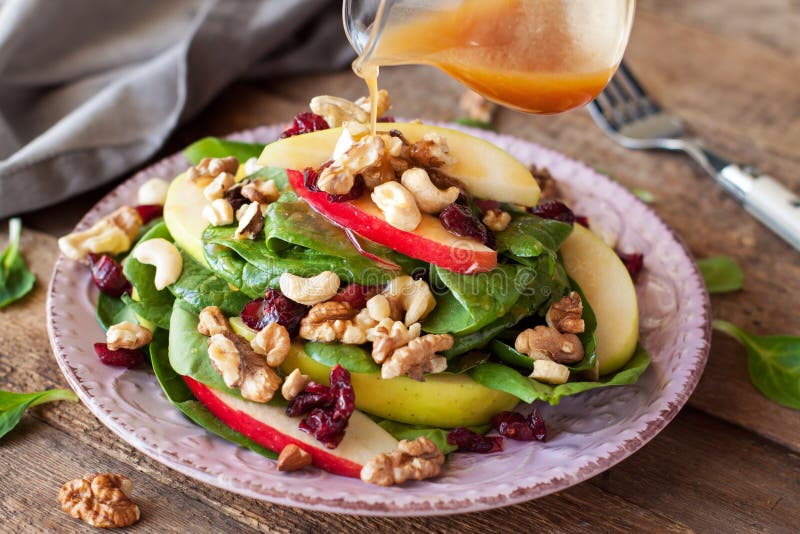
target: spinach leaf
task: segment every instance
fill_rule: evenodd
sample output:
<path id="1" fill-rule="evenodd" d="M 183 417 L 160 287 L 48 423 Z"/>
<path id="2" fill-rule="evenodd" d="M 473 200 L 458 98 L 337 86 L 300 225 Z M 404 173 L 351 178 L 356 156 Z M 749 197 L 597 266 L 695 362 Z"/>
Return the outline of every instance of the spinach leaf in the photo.
<path id="1" fill-rule="evenodd" d="M 249 159 L 253 157 L 259 157 L 265 145 L 234 141 L 213 137 L 206 137 L 195 142 L 183 150 L 184 156 L 189 160 L 192 165 L 197 165 L 204 157 L 219 158 L 233 156 L 237 158 L 240 163 L 244 163 Z"/>
<path id="2" fill-rule="evenodd" d="M 452 348 L 441 353 L 444 356 L 449 360 L 455 357 L 474 349 L 484 347 L 494 338 L 515 325 L 525 317 L 531 314 L 528 297 L 521 297 L 508 313 L 494 321 L 480 330 L 472 333 L 460 336 L 455 336 L 454 344 Z"/>
<path id="3" fill-rule="evenodd" d="M 519 267 L 513 265 L 499 264 L 496 268 L 488 272 L 466 275 L 454 273 L 434 265 L 430 267 L 431 277 L 445 285 L 449 291 L 440 295 L 437 299 L 437 306 L 424 322 L 423 329 L 428 332 L 437 333 L 450 333 L 456 335 L 468 334 L 479 330 L 507 313 L 520 297 L 520 293 L 515 283 Z"/>
<path id="4" fill-rule="evenodd" d="M 240 291 L 233 290 L 226 281 L 217 276 L 197 262 L 185 252 L 181 251 L 183 262 L 182 273 L 176 282 L 168 287 L 169 291 L 176 297 L 182 299 L 193 307 L 198 313 L 206 306 L 218 306 L 228 316 L 238 315 L 251 298 Z"/>
<path id="5" fill-rule="evenodd" d="M 493 354 L 501 361 L 509 365 L 522 369 L 529 375 L 533 370 L 533 359 L 526 355 L 517 351 L 516 349 L 496 339 L 491 341 L 489 347 Z"/>
<path id="6" fill-rule="evenodd" d="M 473 127 L 482 129 L 486 130 L 495 131 L 494 125 L 490 122 L 483 121 L 466 117 L 458 118 L 453 122 L 461 125 L 469 127 Z"/>
<path id="7" fill-rule="evenodd" d="M 651 204 L 656 201 L 655 197 L 653 193 L 647 190 L 639 188 L 630 188 L 630 191 L 643 202 L 647 204 Z"/>
<path id="8" fill-rule="evenodd" d="M 335 343 L 307 342 L 304 347 L 306 354 L 316 361 L 331 368 L 338 364 L 348 371 L 356 373 L 369 373 L 371 374 L 380 373 L 381 368 L 372 358 L 369 352 L 358 346 Z"/>
<path id="9" fill-rule="evenodd" d="M 451 374 L 461 374 L 465 373 L 489 360 L 491 355 L 487 352 L 479 351 L 471 351 L 457 358 L 455 358 L 449 361 L 445 372 Z"/>
<path id="10" fill-rule="evenodd" d="M 531 214 L 515 213 L 511 222 L 504 231 L 497 233 L 497 251 L 501 254 L 506 253 L 520 257 L 535 257 L 545 253 L 555 256 L 556 252 L 572 232 L 572 226 L 559 221 L 541 218 Z"/>
<path id="11" fill-rule="evenodd" d="M 135 322 L 135 314 L 130 307 L 125 304 L 121 299 L 109 296 L 103 293 L 99 293 L 96 309 L 96 317 L 99 323 L 104 330 L 108 330 L 113 325 L 126 320 L 130 321 Z M 126 318 L 119 320 L 117 319 L 122 317 Z M 130 318 L 134 319 L 133 321 Z"/>
<path id="12" fill-rule="evenodd" d="M 741 290 L 744 278 L 743 273 L 740 267 L 731 257 L 724 256 L 715 257 L 697 260 L 697 264 L 703 277 L 709 293 L 721 293 Z"/>
<path id="13" fill-rule="evenodd" d="M 131 255 L 127 258 L 123 270 L 124 274 L 136 289 L 137 301 L 125 294 L 122 298 L 123 302 L 131 307 L 136 314 L 141 317 L 161 328 L 168 329 L 174 300 L 172 293 L 167 289 L 157 290 L 154 283 L 155 273 L 155 267 L 150 265 L 142 264 Z M 161 222 L 150 229 L 141 239 L 139 243 L 155 238 L 163 238 L 172 242 L 172 238 L 165 224 Z"/>
<path id="14" fill-rule="evenodd" d="M 196 424 L 222 438 L 270 458 L 277 458 L 277 454 L 233 430 L 217 418 L 195 398 L 180 376 L 170 367 L 168 351 L 168 332 L 159 328 L 154 334 L 150 347 L 151 360 L 156 377 L 168 400 L 185 415 Z"/>
<path id="15" fill-rule="evenodd" d="M 0 256 L 0 308 L 4 307 L 21 298 L 31 291 L 35 282 L 35 276 L 28 268 L 19 251 L 19 246 L 22 226 L 20 218 L 11 218 L 9 222 L 9 240 L 8 247 Z"/>
<path id="16" fill-rule="evenodd" d="M 31 393 L 17 393 L 0 390 L 0 439 L 13 429 L 20 421 L 24 413 L 28 408 L 49 402 L 65 400 L 76 402 L 78 399 L 73 391 L 65 389 L 54 389 Z"/>
<path id="17" fill-rule="evenodd" d="M 207 338 L 197 331 L 198 315 L 187 303 L 179 299 L 175 301 L 170 321 L 168 354 L 170 365 L 174 371 L 181 375 L 190 377 L 212 388 L 241 398 L 240 393 L 236 390 L 228 388 L 219 374 L 214 368 L 208 355 Z"/>
<path id="18" fill-rule="evenodd" d="M 551 385 L 542 383 L 524 376 L 514 369 L 503 364 L 488 362 L 472 370 L 469 375 L 477 382 L 489 388 L 510 393 L 526 403 L 530 403 L 539 400 L 547 401 L 551 404 L 557 404 L 562 397 L 601 387 L 633 384 L 650 364 L 650 357 L 642 346 L 638 346 L 636 351 L 630 361 L 621 369 L 615 373 L 602 377 L 597 381 L 569 382 L 559 385 Z"/>
<path id="19" fill-rule="evenodd" d="M 796 409 L 800 409 L 800 337 L 780 335 L 776 336 L 759 336 L 751 334 L 726 321 L 716 320 L 712 323 L 714 328 L 728 334 L 736 339 L 745 346 L 748 356 L 748 369 L 751 380 L 758 390 L 771 400 L 782 405 Z"/>

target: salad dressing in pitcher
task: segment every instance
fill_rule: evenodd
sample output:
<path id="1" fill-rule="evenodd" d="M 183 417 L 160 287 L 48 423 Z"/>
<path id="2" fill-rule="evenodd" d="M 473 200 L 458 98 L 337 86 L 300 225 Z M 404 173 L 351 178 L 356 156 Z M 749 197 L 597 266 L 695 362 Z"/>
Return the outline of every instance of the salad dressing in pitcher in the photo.
<path id="1" fill-rule="evenodd" d="M 562 0 L 466 0 L 451 2 L 448 8 L 431 8 L 422 3 L 415 9 L 399 7 L 383 0 L 371 29 L 370 44 L 354 63 L 354 71 L 368 82 L 372 102 L 376 103 L 377 77 L 379 66 L 410 64 L 425 64 L 437 67 L 490 100 L 521 111 L 542 114 L 557 113 L 584 105 L 601 92 L 617 68 L 625 42 L 625 33 L 618 28 L 625 21 L 605 2 L 596 6 Z M 376 110 L 373 106 L 373 126 Z"/>

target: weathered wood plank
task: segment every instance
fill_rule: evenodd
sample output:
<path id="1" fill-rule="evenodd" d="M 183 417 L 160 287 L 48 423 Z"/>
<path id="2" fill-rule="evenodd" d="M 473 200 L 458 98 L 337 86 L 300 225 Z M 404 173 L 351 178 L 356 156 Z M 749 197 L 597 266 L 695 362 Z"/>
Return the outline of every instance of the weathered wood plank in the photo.
<path id="1" fill-rule="evenodd" d="M 0 532 L 90 532 L 96 530 L 63 512 L 57 500 L 58 491 L 63 483 L 91 472 L 112 472 L 126 474 L 134 483 L 134 501 L 139 505 L 142 516 L 136 527 L 136 532 L 184 532 L 189 528 L 197 532 L 232 530 L 239 532 L 256 532 L 251 527 L 233 521 L 218 507 L 200 502 L 197 498 L 171 488 L 132 468 L 130 464 L 105 454 L 93 446 L 81 442 L 33 417 L 26 417 L 19 427 L 4 438 L 0 454 Z"/>

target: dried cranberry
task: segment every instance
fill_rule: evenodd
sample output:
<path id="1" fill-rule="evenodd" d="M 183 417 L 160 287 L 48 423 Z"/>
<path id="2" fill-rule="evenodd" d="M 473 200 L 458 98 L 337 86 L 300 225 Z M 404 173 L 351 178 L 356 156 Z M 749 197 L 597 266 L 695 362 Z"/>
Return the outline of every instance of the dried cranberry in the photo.
<path id="1" fill-rule="evenodd" d="M 347 302 L 353 309 L 358 310 L 365 308 L 367 301 L 378 293 L 380 288 L 376 286 L 369 286 L 352 283 L 339 291 L 331 300 L 337 302 Z"/>
<path id="2" fill-rule="evenodd" d="M 624 264 L 634 282 L 636 282 L 644 266 L 643 261 L 643 254 L 639 253 L 626 253 L 616 250 L 617 254 Z"/>
<path id="3" fill-rule="evenodd" d="M 488 453 L 498 452 L 503 450 L 502 442 L 503 438 L 498 436 L 491 437 L 478 434 L 467 428 L 463 427 L 459 427 L 450 431 L 447 435 L 447 441 L 450 445 L 454 445 L 458 446 L 458 451 L 463 452 Z"/>
<path id="4" fill-rule="evenodd" d="M 156 204 L 149 204 L 145 205 L 139 205 L 135 207 L 142 221 L 142 224 L 146 224 L 154 219 L 162 217 L 163 213 L 163 206 Z"/>
<path id="5" fill-rule="evenodd" d="M 439 218 L 442 224 L 447 230 L 456 235 L 473 238 L 491 248 L 495 247 L 495 236 L 483 223 L 476 218 L 469 206 L 456 202 L 448 206 L 439 214 Z"/>
<path id="6" fill-rule="evenodd" d="M 316 408 L 325 407 L 331 407 L 333 404 L 333 395 L 329 387 L 319 383 L 312 381 L 287 405 L 286 414 L 291 417 L 297 417 L 305 414 Z"/>
<path id="7" fill-rule="evenodd" d="M 94 343 L 94 349 L 96 354 L 102 363 L 106 365 L 119 367 L 134 368 L 141 366 L 144 361 L 144 355 L 139 349 L 126 349 L 122 348 L 115 350 L 111 350 L 106 343 Z"/>
<path id="8" fill-rule="evenodd" d="M 323 117 L 310 112 L 304 112 L 295 116 L 292 122 L 283 132 L 280 137 L 285 138 L 289 137 L 326 129 L 330 127 Z"/>
<path id="9" fill-rule="evenodd" d="M 130 292 L 132 286 L 123 273 L 122 266 L 109 255 L 101 255 L 90 253 L 88 257 L 93 280 L 96 287 L 103 293 L 111 297 L 119 298 L 122 294 Z"/>
<path id="10" fill-rule="evenodd" d="M 528 210 L 533 214 L 545 219 L 555 220 L 572 225 L 575 221 L 575 216 L 571 209 L 569 208 L 563 203 L 557 200 L 551 200 L 538 205 Z"/>
<path id="11" fill-rule="evenodd" d="M 363 195 L 365 188 L 365 184 L 362 175 L 356 175 L 353 186 L 348 193 L 335 195 L 329 193 L 327 197 L 330 202 L 344 202 L 354 200 L 359 198 Z"/>
<path id="12" fill-rule="evenodd" d="M 243 184 L 239 183 L 230 188 L 225 191 L 224 195 L 224 199 L 228 201 L 231 205 L 234 211 L 235 212 L 239 210 L 242 206 L 251 202 L 251 201 L 242 195 L 242 190 Z"/>
<path id="13" fill-rule="evenodd" d="M 342 440 L 350 418 L 355 408 L 355 395 L 351 384 L 349 372 L 337 364 L 330 372 L 330 387 L 312 382 L 289 403 L 286 410 L 288 416 L 295 417 L 307 414 L 299 423 L 299 428 L 312 435 L 329 448 L 335 448 Z"/>
<path id="14" fill-rule="evenodd" d="M 480 209 L 482 213 L 486 213 L 487 211 L 496 210 L 501 208 L 501 203 L 497 201 L 493 200 L 484 200 L 476 199 L 475 202 L 476 206 Z"/>
<path id="15" fill-rule="evenodd" d="M 255 299 L 247 304 L 242 311 L 240 316 L 247 326 L 255 330 L 260 330 L 270 323 L 278 323 L 286 327 L 292 337 L 298 334 L 300 322 L 307 312 L 307 307 L 291 300 L 286 297 L 278 290 L 267 288 L 264 298 Z"/>
<path id="16" fill-rule="evenodd" d="M 382 116 L 377 119 L 377 122 L 382 123 L 395 123 L 396 121 L 395 117 L 393 116 Z"/>
<path id="17" fill-rule="evenodd" d="M 522 441 L 545 441 L 547 432 L 544 421 L 538 409 L 534 409 L 527 417 L 520 413 L 507 411 L 496 414 L 492 419 L 491 424 L 501 435 L 511 439 Z"/>
<path id="18" fill-rule="evenodd" d="M 317 181 L 320 175 L 312 168 L 307 168 L 303 170 L 303 181 L 305 188 L 312 192 L 318 192 Z"/>
<path id="19" fill-rule="evenodd" d="M 588 217 L 581 215 L 575 215 L 575 222 L 583 226 L 588 229 L 590 228 L 590 225 Z"/>

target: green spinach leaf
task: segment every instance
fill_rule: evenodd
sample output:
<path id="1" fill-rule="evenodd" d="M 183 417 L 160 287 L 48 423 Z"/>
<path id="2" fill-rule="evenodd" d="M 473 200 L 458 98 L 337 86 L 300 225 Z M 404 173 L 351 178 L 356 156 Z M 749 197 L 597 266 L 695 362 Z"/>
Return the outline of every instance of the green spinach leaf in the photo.
<path id="1" fill-rule="evenodd" d="M 226 281 L 219 277 L 196 261 L 185 252 L 181 251 L 183 262 L 183 267 L 181 275 L 176 282 L 168 287 L 169 291 L 176 297 L 182 299 L 193 307 L 198 313 L 206 306 L 218 306 L 226 316 L 238 315 L 251 298 L 242 292 L 233 290 Z"/>
<path id="2" fill-rule="evenodd" d="M 491 341 L 489 347 L 493 354 L 501 361 L 507 364 L 523 370 L 529 375 L 533 370 L 533 359 L 526 355 L 517 351 L 516 349 L 496 339 Z"/>
<path id="3" fill-rule="evenodd" d="M 759 336 L 751 334 L 726 321 L 714 320 L 713 327 L 737 339 L 746 349 L 748 356 L 748 369 L 751 380 L 757 389 L 772 401 L 791 408 L 800 409 L 800 337 L 780 335 L 776 336 Z"/>
<path id="4" fill-rule="evenodd" d="M 168 329 L 174 300 L 172 293 L 167 289 L 157 290 L 154 283 L 155 273 L 155 266 L 143 264 L 130 255 L 125 263 L 123 270 L 124 274 L 136 289 L 137 301 L 124 294 L 122 298 L 123 302 L 132 308 L 137 315 L 151 322 L 160 328 Z M 150 229 L 140 240 L 139 244 L 149 239 L 160 238 L 173 241 L 165 224 L 161 222 Z"/>
<path id="5" fill-rule="evenodd" d="M 76 402 L 78 399 L 73 391 L 65 389 L 54 389 L 31 393 L 17 393 L 0 390 L 0 439 L 13 429 L 20 421 L 24 413 L 28 408 L 49 402 L 65 400 Z"/>
<path id="6" fill-rule="evenodd" d="M 545 253 L 555 256 L 562 243 L 568 238 L 572 231 L 572 226 L 559 221 L 541 218 L 531 214 L 515 213 L 511 222 L 504 231 L 497 233 L 497 251 L 501 254 L 507 253 L 519 257 L 535 257 Z"/>
<path id="7" fill-rule="evenodd" d="M 219 374 L 214 368 L 208 356 L 208 349 L 207 338 L 197 331 L 198 315 L 187 303 L 179 299 L 175 301 L 170 323 L 168 356 L 171 368 L 180 375 L 188 376 L 212 388 L 241 398 L 239 391 L 228 388 Z"/>
<path id="8" fill-rule="evenodd" d="M 697 260 L 697 264 L 704 279 L 709 293 L 720 293 L 736 291 L 741 289 L 743 284 L 744 276 L 740 266 L 731 258 L 724 255 L 715 257 Z"/>
<path id="9" fill-rule="evenodd" d="M 525 317 L 531 314 L 528 297 L 521 297 L 509 312 L 478 331 L 468 334 L 460 336 L 455 336 L 454 344 L 452 348 L 442 353 L 448 360 L 472 350 L 486 346 L 490 341 L 508 329 L 512 327 Z"/>
<path id="10" fill-rule="evenodd" d="M 381 368 L 372 358 L 369 352 L 358 346 L 335 343 L 307 342 L 304 347 L 306 354 L 316 361 L 331 368 L 338 364 L 348 371 L 356 373 L 380 373 Z"/>
<path id="11" fill-rule="evenodd" d="M 184 156 L 189 160 L 192 165 L 197 165 L 204 157 L 219 158 L 233 156 L 237 158 L 242 164 L 252 157 L 259 157 L 265 145 L 241 142 L 212 137 L 206 137 L 195 142 L 183 150 Z"/>
<path id="12" fill-rule="evenodd" d="M 9 240 L 8 247 L 0 256 L 0 308 L 4 307 L 21 298 L 31 291 L 35 282 L 35 276 L 28 268 L 19 251 L 19 247 L 22 226 L 20 218 L 11 218 L 9 222 Z"/>
<path id="13" fill-rule="evenodd" d="M 468 334 L 479 330 L 507 313 L 521 296 L 515 283 L 518 267 L 513 265 L 499 264 L 493 271 L 467 275 L 454 273 L 432 264 L 430 268 L 431 276 L 446 286 L 448 290 L 437 298 L 437 306 L 424 322 L 423 329 L 428 332 L 437 333 L 450 333 L 456 335 Z"/>
<path id="14" fill-rule="evenodd" d="M 233 430 L 217 418 L 195 398 L 180 376 L 170 366 L 168 351 L 168 333 L 159 328 L 154 334 L 150 347 L 151 359 L 155 375 L 168 400 L 185 415 L 196 424 L 222 438 L 249 449 L 257 453 L 273 459 L 278 457 L 276 453 L 258 444 L 241 434 Z"/>
<path id="15" fill-rule="evenodd" d="M 562 397 L 601 387 L 633 384 L 650 365 L 650 358 L 643 347 L 639 346 L 630 361 L 621 369 L 615 373 L 602 377 L 597 381 L 569 382 L 559 385 L 553 385 L 545 384 L 529 378 L 521 374 L 516 370 L 503 364 L 488 362 L 472 370 L 469 375 L 477 382 L 492 389 L 506 392 L 515 396 L 524 402 L 529 403 L 539 400 L 547 401 L 551 404 L 557 404 Z"/>
<path id="16" fill-rule="evenodd" d="M 469 127 L 473 127 L 482 129 L 486 130 L 495 131 L 494 125 L 490 122 L 483 121 L 467 117 L 463 117 L 455 120 L 454 122 L 461 125 Z"/>

